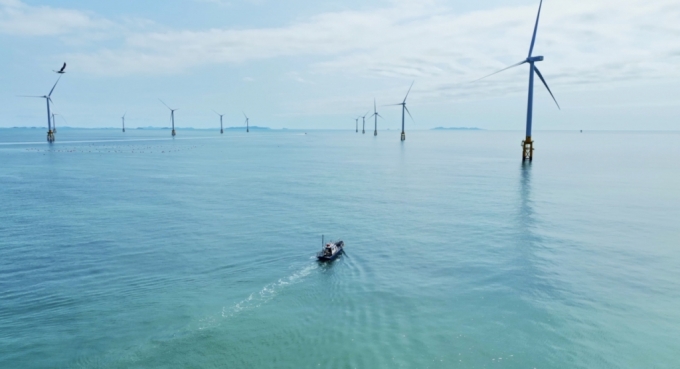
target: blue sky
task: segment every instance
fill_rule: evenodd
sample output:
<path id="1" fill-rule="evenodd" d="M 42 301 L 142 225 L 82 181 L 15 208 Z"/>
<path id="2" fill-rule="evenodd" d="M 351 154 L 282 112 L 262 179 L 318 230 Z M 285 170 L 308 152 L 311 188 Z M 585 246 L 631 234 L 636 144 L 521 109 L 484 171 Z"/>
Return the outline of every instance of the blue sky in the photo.
<path id="1" fill-rule="evenodd" d="M 92 127 L 117 127 L 124 112 L 128 113 L 128 126 L 168 126 L 170 114 L 157 98 L 180 110 L 176 114 L 176 126 L 213 127 L 220 122 L 212 109 L 225 113 L 225 126 L 241 126 L 243 110 L 251 117 L 251 124 L 276 128 L 304 128 L 353 129 L 355 116 L 365 114 L 377 99 L 382 128 L 398 129 L 401 109 L 382 105 L 400 103 L 412 80 L 416 81 L 408 103 L 416 122 L 407 123 L 412 130 L 441 126 L 473 126 L 489 129 L 524 130 L 528 66 L 519 67 L 476 83 L 468 82 L 526 58 L 538 1 L 512 0 L 505 1 L 403 0 L 359 1 L 189 0 L 96 2 L 75 0 L 51 1 L 0 0 L 0 50 L 3 72 L 0 76 L 0 127 L 45 125 L 44 102 L 16 96 L 47 94 L 57 76 L 51 71 L 67 61 L 67 72 L 54 93 L 55 110 L 66 118 L 69 126 Z M 534 126 L 535 130 L 678 130 L 680 120 L 680 5 L 676 0 L 545 0 L 535 51 L 546 59 L 538 64 L 563 109 L 558 110 L 543 87 L 537 85 Z"/>

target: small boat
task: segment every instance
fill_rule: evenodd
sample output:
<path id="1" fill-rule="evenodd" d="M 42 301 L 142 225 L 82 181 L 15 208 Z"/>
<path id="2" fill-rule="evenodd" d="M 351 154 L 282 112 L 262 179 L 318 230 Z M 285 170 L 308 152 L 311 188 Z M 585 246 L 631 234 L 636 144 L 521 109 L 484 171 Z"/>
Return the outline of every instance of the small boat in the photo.
<path id="1" fill-rule="evenodd" d="M 344 243 L 342 240 L 329 242 L 324 244 L 322 235 L 322 242 L 323 246 L 321 251 L 317 255 L 317 259 L 323 262 L 328 261 L 332 261 L 338 257 L 339 255 L 343 253 Z"/>

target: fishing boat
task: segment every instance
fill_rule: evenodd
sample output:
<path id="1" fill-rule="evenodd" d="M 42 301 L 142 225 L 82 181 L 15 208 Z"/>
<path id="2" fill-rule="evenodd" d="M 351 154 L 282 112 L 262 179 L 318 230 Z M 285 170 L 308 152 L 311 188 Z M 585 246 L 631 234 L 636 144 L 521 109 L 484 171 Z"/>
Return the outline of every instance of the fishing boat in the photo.
<path id="1" fill-rule="evenodd" d="M 324 243 L 322 235 L 322 244 L 323 246 L 321 251 L 317 255 L 317 260 L 324 262 L 328 261 L 332 261 L 338 257 L 339 255 L 343 253 L 344 243 L 342 240 L 336 241 L 332 241 L 328 243 Z"/>

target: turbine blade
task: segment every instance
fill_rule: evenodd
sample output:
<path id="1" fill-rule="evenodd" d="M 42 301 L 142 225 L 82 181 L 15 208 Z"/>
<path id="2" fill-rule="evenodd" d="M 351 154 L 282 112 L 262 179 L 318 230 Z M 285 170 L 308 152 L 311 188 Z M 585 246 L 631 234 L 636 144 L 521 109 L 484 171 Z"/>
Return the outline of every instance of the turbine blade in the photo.
<path id="1" fill-rule="evenodd" d="M 159 101 L 169 109 L 172 111 L 173 109 L 171 108 L 159 98 Z"/>
<path id="2" fill-rule="evenodd" d="M 409 89 L 403 102 L 405 103 L 408 96 L 410 92 L 415 81 L 416 80 L 414 80 L 411 85 Z"/>
<path id="3" fill-rule="evenodd" d="M 414 123 L 415 123 L 415 121 L 410 112 L 406 106 L 404 106 L 405 109 L 408 114 L 411 118 Z"/>
<path id="4" fill-rule="evenodd" d="M 245 112 L 243 112 L 245 118 L 248 119 L 247 114 L 246 116 Z"/>
<path id="5" fill-rule="evenodd" d="M 476 80 L 470 81 L 472 82 L 476 82 L 480 80 L 484 79 L 507 70 L 521 65 L 527 63 L 527 61 L 525 60 L 523 61 L 518 63 L 510 66 L 506 68 L 502 69 L 498 71 L 483 77 Z"/>
<path id="6" fill-rule="evenodd" d="M 536 38 L 538 23 L 539 25 L 539 21 L 542 5 L 542 1 L 544 0 L 541 0 L 540 3 L 536 20 L 535 27 L 533 33 L 531 44 L 528 56 L 529 59 L 532 55 L 533 50 L 535 43 Z"/>
<path id="7" fill-rule="evenodd" d="M 46 96 L 50 97 L 52 93 L 56 87 L 56 86 L 58 83 L 61 77 L 60 75 L 59 77 L 55 83 L 49 94 Z"/>
<path id="8" fill-rule="evenodd" d="M 547 83 L 542 75 L 536 66 L 534 66 L 534 70 L 547 89 L 551 96 L 555 102 L 559 110 L 560 109 L 561 111 L 561 108 L 556 100 Z"/>
<path id="9" fill-rule="evenodd" d="M 46 98 L 46 96 L 41 96 L 25 95 L 17 95 L 17 97 L 21 97 L 36 98 Z"/>

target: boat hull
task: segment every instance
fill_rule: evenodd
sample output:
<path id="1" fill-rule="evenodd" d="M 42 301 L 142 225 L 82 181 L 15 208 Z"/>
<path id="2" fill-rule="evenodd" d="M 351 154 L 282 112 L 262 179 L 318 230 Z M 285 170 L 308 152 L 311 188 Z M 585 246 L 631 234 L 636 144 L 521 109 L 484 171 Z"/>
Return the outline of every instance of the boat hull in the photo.
<path id="1" fill-rule="evenodd" d="M 336 252 L 336 253 L 329 256 L 323 255 L 317 255 L 317 257 L 318 261 L 323 262 L 329 262 L 335 260 L 338 256 L 344 252 L 344 250 L 342 249 Z"/>

